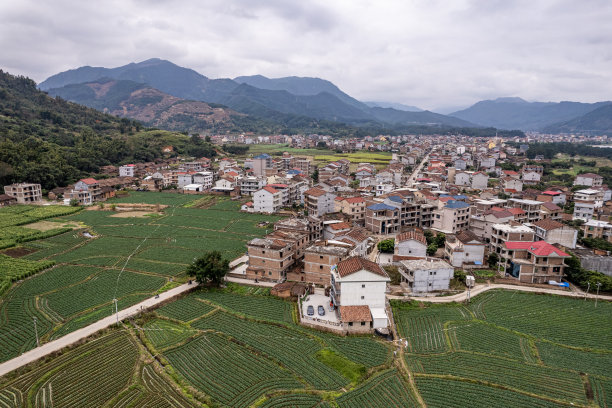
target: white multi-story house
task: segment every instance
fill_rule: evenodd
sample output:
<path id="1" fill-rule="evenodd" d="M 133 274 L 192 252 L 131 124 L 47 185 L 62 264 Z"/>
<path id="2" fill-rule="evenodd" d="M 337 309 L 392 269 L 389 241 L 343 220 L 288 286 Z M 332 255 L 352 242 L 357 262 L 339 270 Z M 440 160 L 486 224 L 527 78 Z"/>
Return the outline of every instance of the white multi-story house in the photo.
<path id="1" fill-rule="evenodd" d="M 523 184 L 528 185 L 534 185 L 539 183 L 541 179 L 541 174 L 537 172 L 533 171 L 522 172 L 522 178 Z"/>
<path id="2" fill-rule="evenodd" d="M 557 244 L 572 249 L 576 248 L 578 230 L 555 220 L 549 219 L 544 219 L 531 224 L 535 232 L 535 239 L 545 241 L 550 244 Z"/>
<path id="3" fill-rule="evenodd" d="M 484 260 L 485 244 L 473 232 L 469 231 L 463 231 L 454 236 L 446 236 L 444 256 L 446 260 L 448 260 L 453 267 L 461 267 L 465 264 L 482 265 Z"/>
<path id="4" fill-rule="evenodd" d="M 122 177 L 134 177 L 135 164 L 127 164 L 127 165 L 121 166 L 119 168 L 119 176 Z"/>
<path id="5" fill-rule="evenodd" d="M 470 205 L 464 201 L 449 200 L 444 207 L 434 211 L 433 225 L 432 229 L 449 234 L 453 234 L 463 230 L 467 230 L 469 226 L 470 210 Z"/>
<path id="6" fill-rule="evenodd" d="M 577 175 L 574 181 L 573 185 L 587 186 L 592 187 L 597 187 L 603 185 L 603 177 L 599 175 L 592 173 L 586 173 Z"/>
<path id="7" fill-rule="evenodd" d="M 398 234 L 395 239 L 394 255 L 404 257 L 416 257 L 425 258 L 426 256 L 427 242 L 425 237 L 422 233 L 415 231 L 409 231 Z"/>
<path id="8" fill-rule="evenodd" d="M 304 192 L 304 196 L 305 206 L 309 215 L 319 217 L 325 214 L 335 212 L 335 195 L 319 188 L 313 187 Z"/>
<path id="9" fill-rule="evenodd" d="M 195 173 L 193 176 L 193 183 L 196 184 L 200 184 L 203 186 L 204 190 L 208 190 L 212 188 L 213 182 L 213 173 L 209 171 L 202 171 Z"/>
<path id="10" fill-rule="evenodd" d="M 178 187 L 181 188 L 187 185 L 192 184 L 194 183 L 193 178 L 194 172 L 180 172 L 179 174 L 178 172 L 177 183 Z"/>
<path id="11" fill-rule="evenodd" d="M 468 173 L 460 171 L 455 174 L 455 180 L 454 184 L 456 185 L 465 186 L 469 186 L 470 184 L 470 176 Z"/>
<path id="12" fill-rule="evenodd" d="M 255 192 L 253 196 L 253 203 L 255 212 L 269 213 L 276 213 L 282 208 L 283 204 L 283 195 L 282 191 L 277 190 L 270 186 L 266 186 L 261 189 Z"/>
<path id="13" fill-rule="evenodd" d="M 471 177 L 471 187 L 474 189 L 484 190 L 488 187 L 488 183 L 489 177 L 486 173 L 480 172 L 475 172 Z"/>
<path id="14" fill-rule="evenodd" d="M 400 261 L 399 271 L 402 277 L 402 281 L 406 282 L 412 290 L 413 293 L 423 293 L 441 290 L 448 290 L 450 282 L 454 275 L 454 268 L 447 262 L 439 259 L 431 258 L 430 259 L 414 260 L 406 260 Z"/>
<path id="15" fill-rule="evenodd" d="M 390 280 L 387 274 L 381 266 L 376 263 L 361 257 L 351 257 L 340 262 L 331 269 L 331 289 L 330 293 L 331 301 L 340 313 L 340 319 L 348 330 L 361 331 L 367 331 L 378 328 L 385 328 L 389 325 L 385 309 L 385 296 L 387 285 Z"/>

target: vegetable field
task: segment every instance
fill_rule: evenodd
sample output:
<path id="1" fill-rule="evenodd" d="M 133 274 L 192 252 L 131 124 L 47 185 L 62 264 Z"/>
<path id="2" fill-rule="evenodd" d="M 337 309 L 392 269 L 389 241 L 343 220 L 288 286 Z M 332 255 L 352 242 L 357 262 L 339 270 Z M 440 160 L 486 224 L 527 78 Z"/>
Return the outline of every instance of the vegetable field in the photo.
<path id="1" fill-rule="evenodd" d="M 432 407 L 541 406 L 583 406 L 594 405 L 607 406 L 612 396 L 609 386 L 612 381 L 612 303 L 587 301 L 558 296 L 501 290 L 487 292 L 474 298 L 469 306 L 455 304 L 435 305 L 408 303 L 394 303 L 394 318 L 403 342 L 406 365 L 416 379 L 417 389 L 427 405 Z"/>
<path id="2" fill-rule="evenodd" d="M 256 226 L 262 221 L 275 222 L 279 217 L 240 213 L 237 203 L 221 199 L 207 209 L 182 207 L 201 196 L 147 192 L 131 192 L 128 196 L 115 199 L 104 205 L 107 210 L 114 203 L 142 203 L 166 206 L 160 215 L 137 217 L 115 217 L 116 212 L 57 206 L 14 206 L 0 209 L 0 248 L 22 245 L 10 250 L 17 252 L 23 258 L 13 258 L 0 253 L 0 362 L 33 348 L 35 344 L 34 321 L 36 316 L 39 335 L 42 342 L 57 338 L 113 313 L 113 299 L 117 297 L 119 308 L 127 307 L 153 295 L 171 281 L 186 282 L 185 270 L 193 260 L 209 250 L 220 250 L 227 259 L 233 260 L 245 252 L 245 243 L 252 238 L 265 235 L 267 229 Z M 46 218 L 59 227 L 45 232 L 28 228 L 23 225 Z M 77 230 L 61 227 L 68 223 L 82 226 Z M 273 311 L 282 319 L 286 311 Z M 202 307 L 212 308 L 202 302 Z"/>

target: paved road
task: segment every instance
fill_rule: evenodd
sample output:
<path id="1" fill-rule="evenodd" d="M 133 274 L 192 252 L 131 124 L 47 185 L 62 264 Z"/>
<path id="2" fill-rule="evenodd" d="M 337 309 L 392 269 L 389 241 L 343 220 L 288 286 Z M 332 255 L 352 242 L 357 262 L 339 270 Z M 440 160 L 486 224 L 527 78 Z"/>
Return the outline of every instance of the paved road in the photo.
<path id="1" fill-rule="evenodd" d="M 538 293 L 545 293 L 576 298 L 583 299 L 585 295 L 584 292 L 571 292 L 555 289 L 546 289 L 542 288 L 503 284 L 492 284 L 488 285 L 476 285 L 476 287 L 471 290 L 471 298 L 481 293 L 494 289 L 504 289 Z M 438 297 L 433 296 L 431 297 L 405 296 L 387 295 L 387 298 L 392 299 L 408 299 L 426 302 L 439 303 L 459 302 L 467 300 L 467 291 L 455 295 Z M 612 296 L 599 295 L 598 299 L 603 300 L 612 301 Z M 594 299 L 598 296 L 590 292 L 586 297 L 590 299 Z"/>
<path id="2" fill-rule="evenodd" d="M 94 334 L 99 331 L 116 323 L 118 315 L 114 314 L 90 325 L 61 337 L 59 339 L 48 342 L 17 357 L 0 364 L 0 377 L 12 371 L 35 361 L 45 356 L 58 351 L 66 347 L 82 340 Z M 119 321 L 135 315 L 142 311 L 197 287 L 196 284 L 189 285 L 184 284 L 160 294 L 158 298 L 153 297 L 123 310 L 119 311 Z"/>
<path id="3" fill-rule="evenodd" d="M 420 163 L 414 170 L 411 175 L 407 181 L 407 185 L 408 187 L 412 187 L 413 186 L 418 175 L 425 163 L 429 158 L 429 154 L 427 154 Z"/>

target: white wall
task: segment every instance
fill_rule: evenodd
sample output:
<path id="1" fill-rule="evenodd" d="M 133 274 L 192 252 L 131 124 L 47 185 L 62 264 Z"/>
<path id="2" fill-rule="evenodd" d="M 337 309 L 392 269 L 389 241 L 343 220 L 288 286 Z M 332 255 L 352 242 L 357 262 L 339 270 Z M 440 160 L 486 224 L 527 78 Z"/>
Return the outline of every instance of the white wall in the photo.
<path id="1" fill-rule="evenodd" d="M 422 257 L 426 257 L 426 246 L 420 242 L 410 239 L 402 242 L 396 242 L 395 249 L 395 255 L 405 256 Z"/>
<path id="2" fill-rule="evenodd" d="M 449 287 L 449 283 L 454 274 L 453 268 L 437 268 L 439 269 L 427 270 L 418 270 L 414 271 L 414 278 L 413 291 L 414 293 L 421 292 L 428 292 L 438 290 L 447 290 Z"/>

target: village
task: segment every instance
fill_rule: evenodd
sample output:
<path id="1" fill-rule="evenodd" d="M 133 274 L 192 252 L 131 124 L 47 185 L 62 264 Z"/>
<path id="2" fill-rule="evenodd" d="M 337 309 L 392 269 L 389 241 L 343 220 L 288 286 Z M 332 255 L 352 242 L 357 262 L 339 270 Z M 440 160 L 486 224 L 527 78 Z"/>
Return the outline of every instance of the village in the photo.
<path id="1" fill-rule="evenodd" d="M 500 137 L 484 141 L 462 137 L 424 137 L 420 136 L 346 143 L 315 138 L 271 138 L 263 142 L 285 142 L 294 149 L 319 147 L 369 151 L 390 150 L 385 163 L 353 162 L 346 158 L 316 164 L 311 157 L 281 151 L 240 157 L 200 158 L 171 157 L 154 163 L 137 163 L 103 168 L 103 178 L 83 178 L 73 185 L 49 191 L 48 198 L 72 206 L 102 206 L 105 200 L 121 194 L 124 189 L 180 192 L 185 194 L 226 196 L 241 202 L 242 212 L 283 215 L 279 221 L 265 227 L 269 232 L 263 237 L 250 240 L 229 277 L 243 282 L 276 284 L 273 292 L 283 297 L 301 297 L 299 312 L 303 324 L 341 333 L 387 331 L 390 313 L 389 296 L 435 296 L 461 291 L 490 276 L 507 284 L 563 287 L 566 262 L 572 250 L 586 268 L 607 274 L 612 268 L 607 252 L 578 246 L 579 236 L 612 242 L 611 191 L 600 176 L 591 172 L 576 175 L 572 188 L 565 186 L 542 186 L 543 157 L 526 158 L 527 145 L 506 144 Z M 6 186 L 1 205 L 43 203 L 41 185 L 24 183 Z"/>

